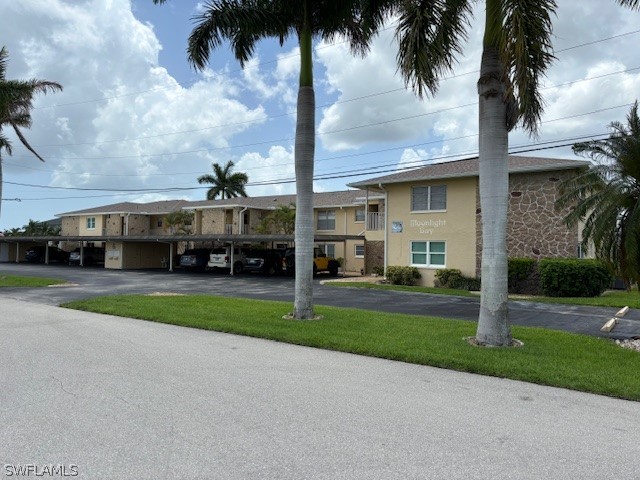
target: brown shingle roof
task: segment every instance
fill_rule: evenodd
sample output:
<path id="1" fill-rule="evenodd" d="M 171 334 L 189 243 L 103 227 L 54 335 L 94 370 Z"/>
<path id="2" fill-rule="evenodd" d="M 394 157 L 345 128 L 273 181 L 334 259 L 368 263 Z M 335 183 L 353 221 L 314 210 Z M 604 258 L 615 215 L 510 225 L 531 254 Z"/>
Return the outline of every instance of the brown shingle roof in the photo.
<path id="1" fill-rule="evenodd" d="M 412 182 L 436 179 L 478 176 L 478 157 L 473 158 L 432 164 L 419 168 L 385 176 L 365 180 L 348 184 L 349 187 L 362 188 L 382 184 Z M 561 170 L 579 168 L 585 168 L 590 165 L 590 161 L 534 157 L 515 156 L 509 155 L 509 173 L 516 173 Z"/>
<path id="2" fill-rule="evenodd" d="M 57 214 L 58 217 L 79 215 L 96 214 L 134 213 L 155 215 L 153 214 L 165 214 L 182 209 L 184 205 L 191 203 L 185 200 L 168 200 L 146 203 L 122 202 L 93 208 Z"/>
<path id="3" fill-rule="evenodd" d="M 133 213 L 155 215 L 168 213 L 182 209 L 218 208 L 238 206 L 265 210 L 274 208 L 280 205 L 288 205 L 296 202 L 296 195 L 277 195 L 273 196 L 249 197 L 241 197 L 229 199 L 200 201 L 174 200 L 144 203 L 123 202 L 87 209 L 57 214 L 58 217 L 81 215 L 102 214 L 114 214 Z M 353 205 L 357 203 L 362 203 L 363 193 L 360 189 L 334 192 L 322 192 L 314 194 L 314 207 L 319 208 L 327 208 Z"/>

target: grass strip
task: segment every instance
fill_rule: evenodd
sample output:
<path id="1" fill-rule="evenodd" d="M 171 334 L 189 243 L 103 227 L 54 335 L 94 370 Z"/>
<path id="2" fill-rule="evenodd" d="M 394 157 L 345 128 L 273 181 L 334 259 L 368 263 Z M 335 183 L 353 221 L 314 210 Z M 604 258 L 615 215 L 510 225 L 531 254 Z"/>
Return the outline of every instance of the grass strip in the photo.
<path id="1" fill-rule="evenodd" d="M 509 300 L 554 304 L 567 304 L 606 307 L 616 307 L 621 308 L 625 306 L 632 308 L 640 308 L 640 294 L 636 289 L 630 292 L 624 291 L 607 291 L 598 297 L 552 297 L 520 295 L 509 295 Z M 333 287 L 350 287 L 385 290 L 402 291 L 417 293 L 424 293 L 479 298 L 479 292 L 474 293 L 464 290 L 442 288 L 377 284 L 365 282 L 326 282 L 325 285 Z"/>
<path id="2" fill-rule="evenodd" d="M 473 322 L 322 306 L 316 306 L 316 313 L 325 316 L 321 321 L 282 320 L 282 315 L 290 309 L 290 303 L 198 295 L 167 297 L 158 296 L 118 295 L 66 303 L 63 307 L 262 338 L 289 343 L 500 377 L 635 400 L 640 400 L 640 355 L 636 352 L 620 348 L 609 340 L 537 328 L 513 327 L 513 335 L 526 344 L 520 348 L 482 348 L 469 345 L 463 338 L 475 335 L 476 326 Z"/>
<path id="3" fill-rule="evenodd" d="M 19 276 L 0 274 L 0 287 L 40 287 L 67 283 L 63 280 L 40 277 Z"/>

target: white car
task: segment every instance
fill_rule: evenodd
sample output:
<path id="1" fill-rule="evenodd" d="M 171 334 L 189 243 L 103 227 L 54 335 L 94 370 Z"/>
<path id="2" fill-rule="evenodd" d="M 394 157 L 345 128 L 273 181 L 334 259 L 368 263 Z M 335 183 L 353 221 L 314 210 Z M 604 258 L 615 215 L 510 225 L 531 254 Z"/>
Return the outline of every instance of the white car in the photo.
<path id="1" fill-rule="evenodd" d="M 210 269 L 221 269 L 230 270 L 232 265 L 231 252 L 231 247 L 224 247 L 220 248 L 216 248 L 212 250 L 209 256 L 209 261 L 207 265 Z M 242 249 L 235 247 L 233 253 L 233 273 L 237 274 L 243 271 L 246 260 L 246 256 Z"/>

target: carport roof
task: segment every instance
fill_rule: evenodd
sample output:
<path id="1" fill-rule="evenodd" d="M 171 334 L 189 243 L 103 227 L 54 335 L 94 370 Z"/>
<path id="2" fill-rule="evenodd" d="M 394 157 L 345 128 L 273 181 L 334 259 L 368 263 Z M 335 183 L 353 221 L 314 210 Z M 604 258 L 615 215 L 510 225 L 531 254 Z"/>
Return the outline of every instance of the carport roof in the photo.
<path id="1" fill-rule="evenodd" d="M 42 236 L 35 237 L 31 236 L 18 236 L 0 237 L 0 243 L 15 243 L 59 241 L 79 242 L 81 241 L 88 242 L 142 242 L 165 243 L 185 241 L 200 242 L 241 243 L 276 242 L 276 241 L 287 242 L 294 242 L 295 238 L 294 235 L 224 235 L 209 234 L 205 235 L 155 235 L 133 236 Z M 338 242 L 350 240 L 364 240 L 364 236 L 352 235 L 316 235 L 313 241 L 317 243 L 334 242 Z"/>

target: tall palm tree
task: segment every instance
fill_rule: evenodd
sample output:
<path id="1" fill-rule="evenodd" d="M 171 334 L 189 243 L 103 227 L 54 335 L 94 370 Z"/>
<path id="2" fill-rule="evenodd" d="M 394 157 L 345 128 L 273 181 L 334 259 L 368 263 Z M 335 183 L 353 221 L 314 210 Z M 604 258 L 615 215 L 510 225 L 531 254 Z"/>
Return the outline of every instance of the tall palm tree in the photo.
<path id="1" fill-rule="evenodd" d="M 564 218 L 568 225 L 573 226 L 584 220 L 582 245 L 587 249 L 591 243 L 595 248 L 596 256 L 608 265 L 613 274 L 622 278 L 629 289 L 631 282 L 640 283 L 640 119 L 638 113 L 638 102 L 636 101 L 627 116 L 627 125 L 617 121 L 610 124 L 612 132 L 608 139 L 577 143 L 572 147 L 575 153 L 591 158 L 595 163 L 589 170 L 561 184 L 561 195 L 557 201 L 559 207 L 576 207 Z"/>
<path id="2" fill-rule="evenodd" d="M 195 17 L 196 25 L 189 38 L 187 51 L 190 62 L 198 69 L 205 68 L 211 52 L 220 46 L 224 40 L 228 40 L 236 58 L 243 67 L 253 54 L 257 42 L 267 38 L 277 38 L 281 45 L 290 37 L 297 39 L 300 49 L 300 70 L 294 155 L 295 161 L 297 202 L 295 231 L 296 261 L 295 295 L 293 317 L 299 319 L 309 319 L 314 317 L 312 296 L 313 288 L 313 248 L 314 236 L 313 213 L 313 185 L 315 134 L 315 96 L 313 87 L 312 42 L 314 36 L 331 42 L 338 35 L 344 35 L 349 41 L 353 52 L 363 54 L 367 51 L 370 38 L 384 19 L 379 5 L 392 2 L 376 0 L 211 0 L 204 7 L 203 13 Z M 163 4 L 166 0 L 152 0 Z"/>
<path id="3" fill-rule="evenodd" d="M 248 177 L 246 173 L 242 173 L 238 172 L 232 173 L 234 162 L 228 161 L 223 168 L 217 163 L 212 164 L 214 175 L 206 174 L 198 177 L 199 184 L 208 184 L 213 185 L 207 192 L 207 200 L 215 200 L 219 195 L 221 199 L 228 198 L 234 198 L 239 196 L 244 197 L 248 197 L 244 187 L 248 181 Z"/>
<path id="4" fill-rule="evenodd" d="M 32 124 L 31 111 L 33 107 L 32 101 L 35 93 L 45 93 L 62 90 L 62 86 L 55 82 L 34 79 L 26 80 L 6 80 L 6 73 L 8 54 L 7 49 L 3 46 L 0 50 L 0 208 L 2 195 L 2 151 L 4 150 L 8 155 L 12 154 L 11 143 L 2 131 L 4 127 L 11 127 L 22 144 L 39 159 L 44 162 L 43 158 L 32 148 L 20 130 L 22 128 L 30 128 Z"/>
<path id="5" fill-rule="evenodd" d="M 535 137 L 543 110 L 543 104 L 540 93 L 540 82 L 553 59 L 551 40 L 552 26 L 551 18 L 556 12 L 556 0 L 485 0 L 486 13 L 480 76 L 477 84 L 479 99 L 479 184 L 482 219 L 482 283 L 481 304 L 476 339 L 481 344 L 500 346 L 512 344 L 512 340 L 507 307 L 507 262 L 506 233 L 508 202 L 508 132 L 519 125 Z M 395 5 L 400 18 L 396 31 L 399 43 L 398 64 L 405 81 L 420 97 L 427 91 L 433 94 L 437 91 L 439 78 L 452 68 L 470 24 L 472 0 L 442 0 L 434 3 L 415 0 L 399 0 Z M 638 9 L 640 0 L 616 0 L 618 4 Z"/>

